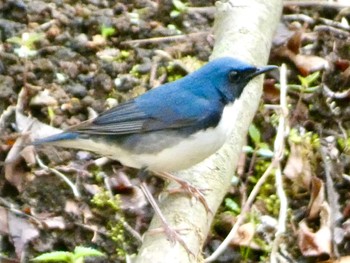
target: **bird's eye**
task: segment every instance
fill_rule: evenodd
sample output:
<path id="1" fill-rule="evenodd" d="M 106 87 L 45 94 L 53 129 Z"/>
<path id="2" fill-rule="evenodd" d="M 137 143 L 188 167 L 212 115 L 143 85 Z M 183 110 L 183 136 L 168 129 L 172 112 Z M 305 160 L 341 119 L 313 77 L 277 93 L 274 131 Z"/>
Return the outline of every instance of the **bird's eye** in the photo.
<path id="1" fill-rule="evenodd" d="M 231 83 L 237 82 L 239 80 L 240 76 L 238 72 L 236 71 L 232 71 L 230 72 L 229 73 L 229 79 Z"/>

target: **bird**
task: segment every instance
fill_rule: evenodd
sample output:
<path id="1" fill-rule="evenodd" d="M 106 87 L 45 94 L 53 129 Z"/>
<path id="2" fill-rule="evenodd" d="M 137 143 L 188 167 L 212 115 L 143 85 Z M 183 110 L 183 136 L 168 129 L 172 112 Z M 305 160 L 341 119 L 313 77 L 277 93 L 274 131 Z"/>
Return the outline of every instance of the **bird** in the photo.
<path id="1" fill-rule="evenodd" d="M 200 162 L 217 151 L 229 137 L 234 127 L 234 118 L 238 109 L 234 106 L 239 103 L 241 95 L 248 82 L 256 76 L 275 69 L 275 66 L 256 67 L 231 57 L 223 57 L 211 61 L 198 70 L 178 80 L 154 88 L 140 96 L 120 104 L 110 109 L 93 119 L 81 123 L 61 133 L 34 141 L 34 145 L 45 144 L 90 151 L 121 162 L 125 166 L 139 169 L 147 167 L 148 170 L 156 172 L 172 172 L 186 169 Z"/>
<path id="2" fill-rule="evenodd" d="M 118 161 L 125 166 L 140 169 L 141 174 L 150 172 L 161 173 L 170 173 L 186 169 L 202 161 L 220 149 L 229 137 L 234 129 L 237 113 L 243 91 L 247 84 L 255 77 L 278 67 L 270 65 L 258 67 L 232 57 L 222 57 L 210 61 L 199 69 L 178 80 L 156 87 L 137 97 L 122 103 L 104 112 L 92 120 L 87 120 L 60 133 L 34 141 L 34 145 L 46 144 L 63 147 L 90 151 Z"/>

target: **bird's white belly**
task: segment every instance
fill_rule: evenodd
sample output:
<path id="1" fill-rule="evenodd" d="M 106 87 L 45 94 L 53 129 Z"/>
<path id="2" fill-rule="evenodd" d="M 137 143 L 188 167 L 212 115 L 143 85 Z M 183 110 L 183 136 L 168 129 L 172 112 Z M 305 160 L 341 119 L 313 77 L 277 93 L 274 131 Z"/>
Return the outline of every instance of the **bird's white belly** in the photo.
<path id="1" fill-rule="evenodd" d="M 124 165 L 137 168 L 146 167 L 152 171 L 169 172 L 181 170 L 188 168 L 202 161 L 217 151 L 225 142 L 231 134 L 234 126 L 237 106 L 231 105 L 225 107 L 222 117 L 217 127 L 208 129 L 197 133 L 176 144 L 169 148 L 163 150 L 157 154 L 139 154 L 135 155 L 125 152 L 121 152 L 117 156 L 115 151 L 113 155 Z"/>

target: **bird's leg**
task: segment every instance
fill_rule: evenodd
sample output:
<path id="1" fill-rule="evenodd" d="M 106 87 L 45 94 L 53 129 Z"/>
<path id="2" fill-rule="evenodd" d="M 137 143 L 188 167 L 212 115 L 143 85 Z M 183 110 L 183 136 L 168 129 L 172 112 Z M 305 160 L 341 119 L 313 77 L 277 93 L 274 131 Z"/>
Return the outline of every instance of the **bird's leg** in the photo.
<path id="1" fill-rule="evenodd" d="M 147 185 L 145 181 L 148 175 L 148 171 L 144 168 L 143 168 L 139 171 L 138 175 L 141 181 L 140 187 L 142 191 L 146 197 L 156 213 L 160 219 L 163 227 L 162 232 L 163 230 L 171 243 L 175 244 L 176 241 L 180 243 L 185 249 L 188 253 L 194 256 L 193 252 L 189 249 L 187 245 L 184 241 L 179 235 L 177 231 L 171 228 L 169 224 L 161 211 L 157 203 L 149 190 Z"/>
<path id="2" fill-rule="evenodd" d="M 187 181 L 171 174 L 166 172 L 162 172 L 158 173 L 158 172 L 155 174 L 162 178 L 174 181 L 180 185 L 180 189 L 175 189 L 168 191 L 171 193 L 185 192 L 186 193 L 200 201 L 203 205 L 208 213 L 213 214 L 213 213 L 208 204 L 203 194 L 203 190 L 201 190 L 192 185 Z"/>

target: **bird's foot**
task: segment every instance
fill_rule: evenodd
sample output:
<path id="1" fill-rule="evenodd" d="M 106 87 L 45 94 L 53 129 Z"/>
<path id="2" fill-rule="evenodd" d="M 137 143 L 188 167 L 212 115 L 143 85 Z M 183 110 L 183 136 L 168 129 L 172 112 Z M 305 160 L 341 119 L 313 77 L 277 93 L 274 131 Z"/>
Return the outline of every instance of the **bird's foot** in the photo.
<path id="1" fill-rule="evenodd" d="M 159 176 L 171 180 L 173 180 L 179 184 L 181 186 L 178 188 L 176 188 L 169 190 L 166 191 L 171 194 L 178 193 L 185 193 L 198 200 L 202 203 L 206 210 L 208 214 L 213 214 L 213 213 L 208 204 L 204 196 L 203 192 L 208 191 L 210 191 L 210 189 L 200 189 L 194 186 L 187 181 L 183 179 L 179 178 L 168 173 L 160 173 Z"/>
<path id="2" fill-rule="evenodd" d="M 191 255 L 195 256 L 193 252 L 189 249 L 187 245 L 180 235 L 179 235 L 181 230 L 182 231 L 186 229 L 176 230 L 172 228 L 171 228 L 156 202 L 153 197 L 148 188 L 145 182 L 141 182 L 140 187 L 143 192 L 153 208 L 155 212 L 158 216 L 161 222 L 163 227 L 154 229 L 155 230 L 150 230 L 149 233 L 155 233 L 164 232 L 168 240 L 173 244 L 177 242 L 184 247 L 184 249 L 189 253 L 187 254 Z"/>

